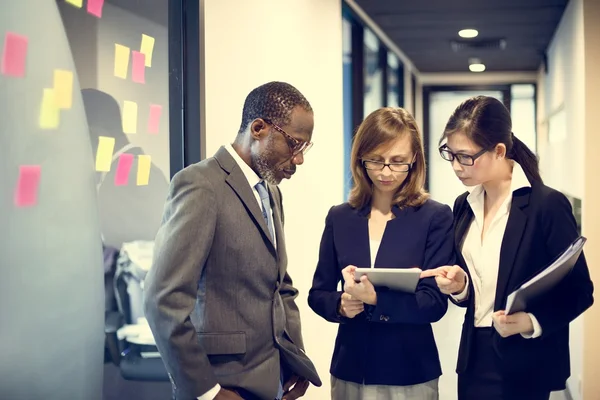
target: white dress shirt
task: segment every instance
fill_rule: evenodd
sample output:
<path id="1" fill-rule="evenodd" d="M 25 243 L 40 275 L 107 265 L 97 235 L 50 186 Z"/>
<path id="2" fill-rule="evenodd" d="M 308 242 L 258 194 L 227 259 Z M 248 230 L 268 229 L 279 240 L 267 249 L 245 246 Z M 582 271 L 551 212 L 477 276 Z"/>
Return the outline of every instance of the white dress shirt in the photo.
<path id="1" fill-rule="evenodd" d="M 484 225 L 484 204 L 485 192 L 482 184 L 468 189 L 469 193 L 467 200 L 474 214 L 474 217 L 466 234 L 462 249 L 462 253 L 473 281 L 475 309 L 475 319 L 474 323 L 476 327 L 491 327 L 493 323 L 492 316 L 494 312 L 494 307 L 498 277 L 501 246 L 508 220 L 514 191 L 522 188 L 531 186 L 522 168 L 518 163 L 514 162 L 510 191 L 508 195 L 501 205 L 490 223 L 483 240 L 481 238 Z M 542 329 L 537 320 L 532 314 L 528 312 L 534 327 L 533 335 L 521 334 L 525 338 L 535 338 L 541 336 Z M 469 292 L 468 280 L 466 288 L 459 294 L 452 297 L 457 301 L 462 301 L 468 298 Z"/>
<path id="2" fill-rule="evenodd" d="M 241 170 L 253 191 L 256 200 L 260 210 L 262 210 L 262 202 L 259 194 L 255 186 L 263 180 L 247 165 L 234 149 L 230 143 L 224 147 L 230 154 L 234 159 Z M 212 400 L 216 397 L 222 387 L 218 384 L 217 385 L 201 396 L 197 397 L 197 400 Z M 273 242 L 276 247 L 276 238 L 273 238 Z"/>
<path id="3" fill-rule="evenodd" d="M 374 266 L 376 258 L 381 242 L 381 240 L 372 240 L 372 239 L 369 241 L 370 245 L 370 250 L 371 264 L 371 268 L 374 268 Z"/>

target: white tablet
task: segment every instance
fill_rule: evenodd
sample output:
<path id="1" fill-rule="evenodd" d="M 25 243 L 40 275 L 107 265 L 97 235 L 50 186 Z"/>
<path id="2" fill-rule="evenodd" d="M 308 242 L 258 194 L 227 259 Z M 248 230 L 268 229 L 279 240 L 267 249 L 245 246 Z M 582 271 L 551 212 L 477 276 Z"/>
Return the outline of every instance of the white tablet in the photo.
<path id="1" fill-rule="evenodd" d="M 389 289 L 401 291 L 409 293 L 414 293 L 418 284 L 422 270 L 418 268 L 356 268 L 354 277 L 357 282 L 360 281 L 361 276 L 366 275 L 371 283 L 375 286 L 388 287 Z"/>

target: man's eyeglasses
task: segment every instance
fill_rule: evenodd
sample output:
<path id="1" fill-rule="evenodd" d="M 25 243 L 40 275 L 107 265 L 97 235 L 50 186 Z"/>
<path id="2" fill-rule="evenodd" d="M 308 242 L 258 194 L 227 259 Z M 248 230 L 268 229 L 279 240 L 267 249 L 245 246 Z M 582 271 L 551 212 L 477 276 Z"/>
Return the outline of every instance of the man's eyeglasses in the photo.
<path id="1" fill-rule="evenodd" d="M 385 163 L 381 161 L 366 160 L 362 160 L 363 165 L 365 169 L 378 171 L 382 170 L 387 166 L 393 172 L 406 172 L 410 171 L 412 167 L 412 163 L 401 163 L 399 162 Z"/>
<path id="2" fill-rule="evenodd" d="M 466 154 L 462 153 L 454 153 L 445 145 L 439 148 L 439 152 L 442 158 L 447 161 L 452 162 L 456 159 L 459 164 L 467 166 L 473 166 L 476 160 L 484 154 L 490 150 L 483 149 L 475 154 L 471 155 Z"/>
<path id="3" fill-rule="evenodd" d="M 265 118 L 262 118 L 265 122 L 273 126 L 273 128 L 284 136 L 293 157 L 301 153 L 304 155 L 312 148 L 314 142 L 309 142 L 300 140 L 293 137 L 286 132 L 280 127 L 269 119 Z"/>

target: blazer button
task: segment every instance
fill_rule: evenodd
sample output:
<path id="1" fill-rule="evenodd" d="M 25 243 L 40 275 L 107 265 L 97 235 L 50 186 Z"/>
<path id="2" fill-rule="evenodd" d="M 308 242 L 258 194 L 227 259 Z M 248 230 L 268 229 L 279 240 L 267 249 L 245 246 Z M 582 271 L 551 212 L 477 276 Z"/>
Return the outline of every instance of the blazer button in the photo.
<path id="1" fill-rule="evenodd" d="M 384 315 L 381 315 L 380 317 L 380 321 L 385 321 L 386 323 L 389 319 L 389 317 Z"/>

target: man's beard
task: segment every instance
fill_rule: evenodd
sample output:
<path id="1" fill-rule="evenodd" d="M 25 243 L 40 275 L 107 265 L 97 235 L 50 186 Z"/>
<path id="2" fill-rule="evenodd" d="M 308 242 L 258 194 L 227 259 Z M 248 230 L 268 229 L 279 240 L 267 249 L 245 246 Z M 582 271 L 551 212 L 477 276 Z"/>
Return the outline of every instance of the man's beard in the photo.
<path id="1" fill-rule="evenodd" d="M 270 161 L 272 154 L 271 150 L 269 149 L 271 144 L 269 141 L 267 144 L 267 149 L 261 154 L 251 153 L 251 164 L 252 169 L 256 171 L 260 178 L 264 179 L 268 183 L 273 185 L 277 185 L 280 183 L 281 179 L 277 177 L 277 173 L 279 170 L 276 166 L 272 165 Z"/>

